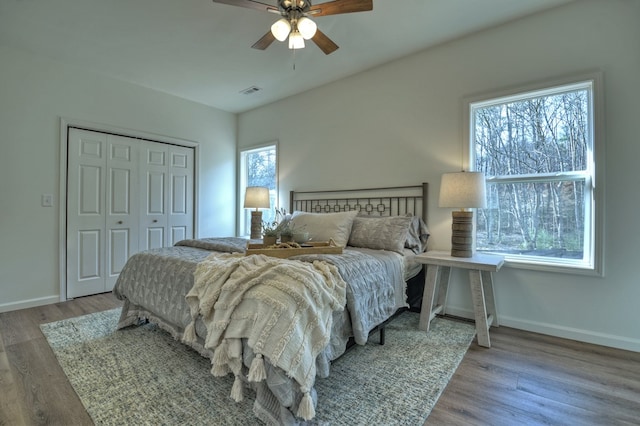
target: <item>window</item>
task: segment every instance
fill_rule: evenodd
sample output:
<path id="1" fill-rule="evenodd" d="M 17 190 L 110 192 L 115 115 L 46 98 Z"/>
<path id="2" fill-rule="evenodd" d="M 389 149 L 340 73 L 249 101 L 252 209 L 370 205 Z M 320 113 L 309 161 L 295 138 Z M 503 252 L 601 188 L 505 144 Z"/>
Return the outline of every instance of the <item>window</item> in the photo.
<path id="1" fill-rule="evenodd" d="M 598 271 L 597 242 L 594 139 L 595 131 L 594 85 L 598 79 L 593 78 L 494 98 L 468 102 L 471 169 L 484 172 L 487 178 L 487 207 L 477 211 L 476 251 L 503 254 L 507 261 L 544 269 L 562 269 Z"/>
<path id="2" fill-rule="evenodd" d="M 277 188 L 278 184 L 277 179 L 277 145 L 276 143 L 240 151 L 239 160 L 240 163 L 239 168 L 240 172 L 239 183 L 239 228 L 239 236 L 250 236 L 251 215 L 250 210 L 243 207 L 245 192 L 247 186 L 264 186 L 269 188 L 271 209 L 269 210 L 263 210 L 263 221 L 273 221 L 275 218 L 275 209 L 277 206 Z"/>

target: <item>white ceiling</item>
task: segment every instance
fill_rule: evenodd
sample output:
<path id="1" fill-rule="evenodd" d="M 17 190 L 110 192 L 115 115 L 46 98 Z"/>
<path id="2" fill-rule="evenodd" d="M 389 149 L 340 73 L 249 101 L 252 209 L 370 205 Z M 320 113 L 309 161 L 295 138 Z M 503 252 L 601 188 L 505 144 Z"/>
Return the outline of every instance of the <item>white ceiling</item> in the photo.
<path id="1" fill-rule="evenodd" d="M 269 30 L 277 15 L 256 10 L 214 3 L 210 0 L 0 0 L 0 43 L 66 62 L 74 66 L 96 71 L 109 76 L 232 112 L 242 112 L 310 89 L 461 36 L 566 3 L 573 0 L 374 0 L 374 11 L 319 17 L 314 19 L 322 31 L 339 45 L 340 49 L 326 56 L 311 42 L 302 50 L 290 51 L 285 43 L 274 42 L 266 51 L 251 49 L 251 45 Z M 240 94 L 242 90 L 255 85 L 263 90 L 250 95 Z M 276 0 L 259 0 L 264 3 L 276 4 Z"/>

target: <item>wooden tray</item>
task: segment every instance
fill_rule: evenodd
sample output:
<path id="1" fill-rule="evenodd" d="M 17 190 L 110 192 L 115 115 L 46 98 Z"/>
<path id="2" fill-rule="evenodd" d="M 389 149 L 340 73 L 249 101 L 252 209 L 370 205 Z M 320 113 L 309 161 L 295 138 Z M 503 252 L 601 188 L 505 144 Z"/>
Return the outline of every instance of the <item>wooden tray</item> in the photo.
<path id="1" fill-rule="evenodd" d="M 281 258 L 287 258 L 292 256 L 310 254 L 342 254 L 343 248 L 335 245 L 332 239 L 331 241 L 325 242 L 308 242 L 304 244 L 304 247 L 298 248 L 269 248 L 263 244 L 248 243 L 245 255 L 260 254 Z"/>

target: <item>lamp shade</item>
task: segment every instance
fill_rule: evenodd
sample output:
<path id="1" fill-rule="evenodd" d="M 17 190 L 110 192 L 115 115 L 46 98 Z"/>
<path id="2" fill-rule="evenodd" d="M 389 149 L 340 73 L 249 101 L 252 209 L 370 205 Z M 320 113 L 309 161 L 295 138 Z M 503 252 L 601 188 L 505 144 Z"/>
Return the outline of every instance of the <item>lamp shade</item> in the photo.
<path id="1" fill-rule="evenodd" d="M 286 19 L 282 18 L 274 23 L 271 27 L 271 31 L 275 38 L 279 41 L 284 41 L 290 33 L 291 29 L 291 25 Z"/>
<path id="2" fill-rule="evenodd" d="M 244 208 L 270 208 L 270 204 L 269 189 L 266 187 L 251 186 L 246 188 L 244 204 Z"/>
<path id="3" fill-rule="evenodd" d="M 300 32 L 296 30 L 291 32 L 289 36 L 289 49 L 301 49 L 305 47 L 304 39 L 300 33 Z"/>
<path id="4" fill-rule="evenodd" d="M 298 30 L 302 36 L 306 40 L 310 39 L 316 34 L 317 28 L 316 23 L 312 20 L 306 17 L 301 17 L 297 22 L 297 26 Z"/>
<path id="5" fill-rule="evenodd" d="M 486 205 L 486 189 L 484 172 L 456 172 L 454 173 L 446 173 L 442 175 L 439 200 L 439 207 L 460 208 L 484 208 Z"/>

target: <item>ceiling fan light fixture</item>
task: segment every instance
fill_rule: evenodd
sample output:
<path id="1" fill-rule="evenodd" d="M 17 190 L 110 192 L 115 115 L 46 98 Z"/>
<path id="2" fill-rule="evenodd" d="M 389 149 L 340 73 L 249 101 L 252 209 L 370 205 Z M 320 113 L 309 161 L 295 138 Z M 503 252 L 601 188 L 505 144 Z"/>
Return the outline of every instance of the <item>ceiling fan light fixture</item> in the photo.
<path id="1" fill-rule="evenodd" d="M 291 25 L 286 19 L 282 18 L 274 23 L 271 27 L 271 31 L 273 35 L 278 41 L 282 41 L 286 40 L 289 35 L 291 31 Z"/>
<path id="2" fill-rule="evenodd" d="M 297 22 L 297 28 L 300 33 L 305 40 L 311 39 L 315 34 L 317 30 L 317 26 L 315 22 L 307 17 L 301 17 Z"/>
<path id="3" fill-rule="evenodd" d="M 298 30 L 293 30 L 289 36 L 289 49 L 301 49 L 305 47 L 304 40 L 304 39 Z"/>

